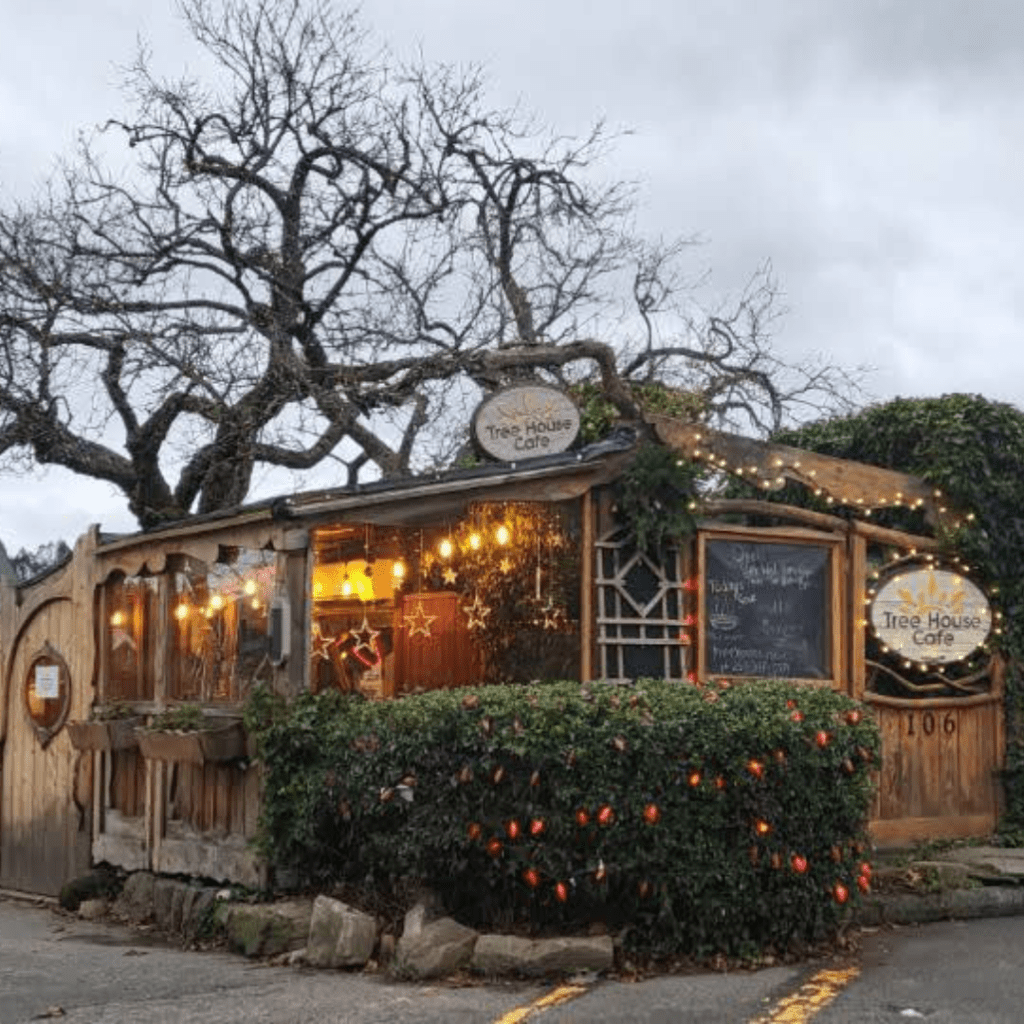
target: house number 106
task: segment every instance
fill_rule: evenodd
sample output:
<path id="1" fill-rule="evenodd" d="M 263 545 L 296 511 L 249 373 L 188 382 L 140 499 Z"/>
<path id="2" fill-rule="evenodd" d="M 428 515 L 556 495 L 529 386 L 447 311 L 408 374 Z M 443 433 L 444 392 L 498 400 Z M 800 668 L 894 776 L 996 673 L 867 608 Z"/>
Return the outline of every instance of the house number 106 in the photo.
<path id="1" fill-rule="evenodd" d="M 933 712 L 925 711 L 921 716 L 920 728 L 924 735 L 930 736 L 935 733 L 937 726 L 936 718 Z M 956 730 L 956 720 L 952 712 L 948 712 L 942 720 L 942 731 L 947 735 L 952 735 Z M 915 712 L 911 711 L 908 715 L 908 727 L 907 736 L 915 736 Z"/>

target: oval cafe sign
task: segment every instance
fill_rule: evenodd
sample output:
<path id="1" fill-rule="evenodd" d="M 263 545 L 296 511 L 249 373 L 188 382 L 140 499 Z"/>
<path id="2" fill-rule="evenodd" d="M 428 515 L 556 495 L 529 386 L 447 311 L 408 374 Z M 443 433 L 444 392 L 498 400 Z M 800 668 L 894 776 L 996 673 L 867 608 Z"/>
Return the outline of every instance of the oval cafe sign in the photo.
<path id="1" fill-rule="evenodd" d="M 972 581 L 955 572 L 926 568 L 898 574 L 887 580 L 877 591 L 870 605 L 870 621 L 875 634 L 881 643 L 908 660 L 922 664 L 944 665 L 963 660 L 984 643 L 992 627 L 992 612 L 987 598 Z"/>
<path id="2" fill-rule="evenodd" d="M 580 419 L 578 410 L 572 401 L 558 389 L 542 385 L 524 385 L 501 390 L 483 401 L 473 416 L 473 433 L 479 445 L 496 460 L 512 462 L 563 452 L 571 446 L 579 431 Z"/>

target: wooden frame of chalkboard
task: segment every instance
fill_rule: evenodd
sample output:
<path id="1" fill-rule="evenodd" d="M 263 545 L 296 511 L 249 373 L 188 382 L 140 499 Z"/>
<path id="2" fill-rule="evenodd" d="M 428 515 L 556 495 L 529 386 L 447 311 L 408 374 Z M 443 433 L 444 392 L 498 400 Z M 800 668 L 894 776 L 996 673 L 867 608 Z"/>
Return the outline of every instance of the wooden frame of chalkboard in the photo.
<path id="1" fill-rule="evenodd" d="M 843 602 L 841 588 L 843 539 L 804 530 L 763 530 L 717 528 L 698 533 L 698 673 L 700 678 L 784 678 L 838 687 L 841 679 Z"/>

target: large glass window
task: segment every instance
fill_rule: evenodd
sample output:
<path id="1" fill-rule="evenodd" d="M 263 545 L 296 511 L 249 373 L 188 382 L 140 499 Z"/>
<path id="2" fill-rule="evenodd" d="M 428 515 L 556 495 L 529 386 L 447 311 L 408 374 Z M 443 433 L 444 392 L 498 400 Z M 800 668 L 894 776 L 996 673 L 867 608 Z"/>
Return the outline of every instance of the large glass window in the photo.
<path id="1" fill-rule="evenodd" d="M 222 552 L 223 560 L 210 564 L 191 558 L 183 558 L 170 575 L 169 627 L 171 635 L 168 697 L 202 702 L 244 700 L 256 679 L 270 679 L 269 606 L 274 591 L 276 558 L 273 552 L 234 548 Z"/>
<path id="2" fill-rule="evenodd" d="M 537 679 L 578 678 L 580 559 L 578 503 L 474 503 L 458 516 L 403 528 L 344 523 L 325 526 L 315 531 L 310 650 L 312 679 L 316 688 L 334 687 L 376 698 L 443 687 Z"/>

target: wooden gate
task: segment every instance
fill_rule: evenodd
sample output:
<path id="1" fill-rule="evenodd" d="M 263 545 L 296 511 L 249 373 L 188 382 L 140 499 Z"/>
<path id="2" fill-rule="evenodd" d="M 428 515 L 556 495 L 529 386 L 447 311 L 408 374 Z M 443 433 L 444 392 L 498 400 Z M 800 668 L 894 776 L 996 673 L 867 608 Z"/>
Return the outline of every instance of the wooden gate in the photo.
<path id="1" fill-rule="evenodd" d="M 74 607 L 69 596 L 47 598 L 24 616 L 5 667 L 6 736 L 3 745 L 0 778 L 0 886 L 29 892 L 56 894 L 65 882 L 88 871 L 90 860 L 91 757 L 74 750 L 63 723 L 68 719 L 86 717 L 91 701 L 90 666 L 83 665 L 83 655 L 92 645 L 83 644 L 75 622 Z M 48 698 L 49 690 L 35 686 L 35 679 L 54 679 L 58 695 Z M 45 669 L 42 677 L 35 674 L 38 667 Z M 46 668 L 56 669 L 48 678 Z"/>
<path id="2" fill-rule="evenodd" d="M 996 827 L 1001 808 L 1000 772 L 1005 756 L 1003 667 L 999 657 L 991 658 L 987 672 L 979 672 L 958 695 L 927 696 L 913 695 L 900 696 L 876 692 L 886 671 L 883 665 L 872 665 L 866 658 L 866 622 L 858 613 L 851 625 L 850 694 L 873 709 L 881 734 L 881 768 L 868 828 L 879 846 L 900 846 L 920 841 L 991 834 Z M 910 551 L 938 547 L 931 538 L 902 538 L 894 531 L 885 531 L 858 523 L 850 537 L 848 564 L 853 609 L 865 608 L 868 571 L 867 553 L 870 541 L 887 541 Z"/>

